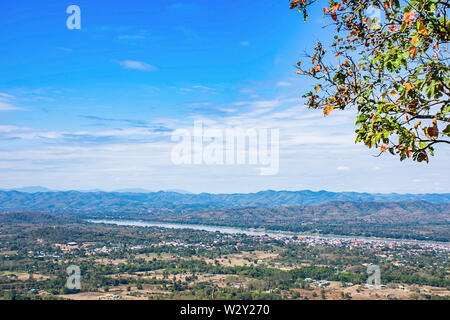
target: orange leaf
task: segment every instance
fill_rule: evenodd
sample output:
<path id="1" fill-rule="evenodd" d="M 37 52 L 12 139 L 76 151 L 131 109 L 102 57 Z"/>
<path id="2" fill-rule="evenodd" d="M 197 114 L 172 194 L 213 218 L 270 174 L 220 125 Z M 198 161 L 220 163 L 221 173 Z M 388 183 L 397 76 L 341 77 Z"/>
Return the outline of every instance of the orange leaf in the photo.
<path id="1" fill-rule="evenodd" d="M 297 1 L 298 2 L 301 0 L 293 0 L 290 5 L 290 9 L 293 9 L 297 7 L 298 5 Z"/>
<path id="2" fill-rule="evenodd" d="M 413 89 L 414 89 L 414 84 L 411 82 L 406 82 L 404 85 L 405 89 L 406 87 L 406 92 L 408 92 Z"/>
<path id="3" fill-rule="evenodd" d="M 404 22 L 409 26 L 414 22 L 415 16 L 415 10 L 414 10 L 410 12 L 405 12 L 404 17 Z"/>
<path id="4" fill-rule="evenodd" d="M 417 48 L 414 46 L 410 46 L 409 51 L 409 55 L 413 60 L 416 57 L 417 53 Z"/>
<path id="5" fill-rule="evenodd" d="M 396 32 L 398 31 L 398 27 L 395 25 L 391 26 L 390 25 L 389 30 L 390 30 L 395 33 Z"/>
<path id="6" fill-rule="evenodd" d="M 334 106 L 332 106 L 326 105 L 324 109 L 324 111 L 323 111 L 325 116 L 329 115 L 329 114 L 334 108 Z"/>
<path id="7" fill-rule="evenodd" d="M 339 8 L 340 8 L 341 4 L 337 4 L 335 5 L 334 5 L 331 7 L 334 14 Z"/>

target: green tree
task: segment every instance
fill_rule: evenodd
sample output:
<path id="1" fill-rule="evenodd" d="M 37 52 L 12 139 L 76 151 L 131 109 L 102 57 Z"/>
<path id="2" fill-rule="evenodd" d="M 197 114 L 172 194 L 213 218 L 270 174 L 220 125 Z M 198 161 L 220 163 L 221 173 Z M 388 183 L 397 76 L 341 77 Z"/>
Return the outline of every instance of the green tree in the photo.
<path id="1" fill-rule="evenodd" d="M 450 24 L 447 12 L 450 5 L 447 0 L 416 0 L 410 1 L 388 0 L 330 0 L 328 5 L 323 7 L 324 19 L 328 20 L 334 31 L 334 39 L 328 47 L 319 41 L 311 54 L 306 54 L 306 60 L 297 63 L 297 73 L 317 80 L 317 85 L 302 97 L 308 98 L 308 107 L 323 110 L 325 116 L 336 109 L 344 110 L 353 107 L 357 108 L 356 131 L 357 135 L 356 142 L 362 142 L 370 148 L 380 148 L 380 153 L 389 152 L 403 160 L 407 157 L 419 162 L 428 162 L 436 144 L 450 144 L 450 92 L 449 55 L 448 47 Z M 307 20 L 309 8 L 319 0 L 291 0 L 290 5 L 291 9 L 298 9 Z"/>

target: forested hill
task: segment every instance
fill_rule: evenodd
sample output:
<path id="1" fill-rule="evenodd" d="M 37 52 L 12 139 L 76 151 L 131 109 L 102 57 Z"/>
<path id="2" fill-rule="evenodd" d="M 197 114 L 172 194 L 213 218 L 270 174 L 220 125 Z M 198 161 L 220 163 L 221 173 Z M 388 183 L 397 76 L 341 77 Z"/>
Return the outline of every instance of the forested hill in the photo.
<path id="1" fill-rule="evenodd" d="M 443 204 L 450 204 L 450 193 L 442 194 L 375 194 L 350 192 L 304 191 L 269 191 L 255 193 L 241 194 L 212 194 L 208 193 L 194 194 L 184 194 L 173 192 L 133 193 L 103 192 L 80 192 L 76 191 L 27 193 L 14 191 L 0 191 L 0 211 L 31 210 L 56 213 L 106 211 L 140 212 L 155 208 L 165 208 L 177 211 L 195 211 L 207 209 L 230 208 L 236 208 L 258 206 L 273 208 L 281 206 L 316 205 L 334 201 L 371 202 L 425 201 L 430 203 Z"/>
<path id="2" fill-rule="evenodd" d="M 336 201 L 315 205 L 271 208 L 265 207 L 249 207 L 245 208 L 205 210 L 196 212 L 186 212 L 178 214 L 171 212 L 162 211 L 135 217 L 143 220 L 195 224 L 216 225 L 249 228 L 263 228 L 269 230 L 278 230 L 313 233 L 364 236 L 425 240 L 450 241 L 450 204 L 436 204 L 420 201 L 396 202 L 348 202 Z M 116 218 L 123 218 L 125 215 L 120 215 Z"/>
<path id="3" fill-rule="evenodd" d="M 9 233 L 19 232 L 25 229 L 33 227 L 33 228 L 40 227 L 68 225 L 80 225 L 86 223 L 80 219 L 72 217 L 60 217 L 48 214 L 37 212 L 4 212 L 0 214 L 0 235 L 3 231 L 7 231 Z"/>

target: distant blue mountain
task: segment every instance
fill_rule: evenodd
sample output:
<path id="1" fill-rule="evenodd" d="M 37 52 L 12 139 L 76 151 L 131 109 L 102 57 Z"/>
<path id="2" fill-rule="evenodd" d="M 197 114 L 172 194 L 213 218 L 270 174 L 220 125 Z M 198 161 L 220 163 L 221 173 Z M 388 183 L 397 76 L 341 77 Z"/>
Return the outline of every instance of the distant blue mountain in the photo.
<path id="1" fill-rule="evenodd" d="M 167 189 L 165 190 L 161 190 L 164 192 L 171 192 L 183 194 L 192 194 L 192 193 L 186 190 L 180 189 Z"/>
<path id="2" fill-rule="evenodd" d="M 53 192 L 56 190 L 52 190 L 41 186 L 28 186 L 24 187 L 12 189 L 11 190 L 28 193 L 48 192 Z"/>
<path id="3" fill-rule="evenodd" d="M 148 193 L 152 192 L 152 191 L 142 188 L 123 188 L 125 189 L 121 189 L 113 191 L 113 192 L 124 193 Z"/>
<path id="4" fill-rule="evenodd" d="M 60 191 L 50 189 L 40 186 L 27 186 L 25 187 L 9 189 L 0 189 L 0 190 L 5 191 L 15 191 L 28 193 L 49 192 L 58 192 Z M 150 193 L 155 192 L 144 188 L 124 188 L 122 189 L 115 190 L 111 192 L 126 193 Z M 183 194 L 193 194 L 187 190 L 179 189 L 168 189 L 166 190 L 161 190 L 161 192 L 171 192 Z M 70 190 L 73 191 L 77 191 L 86 193 L 93 192 L 106 192 L 103 190 L 99 189 L 95 189 L 83 190 Z"/>
<path id="5" fill-rule="evenodd" d="M 147 189 L 141 188 L 126 188 L 122 189 L 112 191 L 114 192 L 125 193 L 151 193 L 156 192 Z M 183 194 L 191 194 L 191 192 L 181 189 L 169 189 L 165 190 L 161 190 L 161 192 L 171 192 Z"/>
<path id="6" fill-rule="evenodd" d="M 126 192 L 87 192 L 73 191 L 32 193 L 13 191 L 0 191 L 0 211 L 33 210 L 48 212 L 89 212 L 148 212 L 158 208 L 170 209 L 174 212 L 181 212 L 208 209 L 253 207 L 258 206 L 272 208 L 283 206 L 314 205 L 336 201 L 347 202 L 393 202 L 424 201 L 429 203 L 444 204 L 450 204 L 450 193 L 442 194 L 376 194 L 349 192 L 336 192 L 320 191 L 316 192 L 307 190 L 301 191 L 275 191 L 269 190 L 255 193 L 239 194 L 212 194 L 208 193 L 194 194 L 184 194 L 176 192 L 167 192 L 163 191 L 146 193 Z M 30 190 L 43 190 L 41 189 L 26 189 Z"/>

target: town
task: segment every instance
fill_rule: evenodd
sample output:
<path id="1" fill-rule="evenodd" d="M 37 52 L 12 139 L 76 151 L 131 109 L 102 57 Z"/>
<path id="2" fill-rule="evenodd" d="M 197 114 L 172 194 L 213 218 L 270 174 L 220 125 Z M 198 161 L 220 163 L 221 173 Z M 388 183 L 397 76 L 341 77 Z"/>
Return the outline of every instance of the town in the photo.
<path id="1" fill-rule="evenodd" d="M 188 229 L 170 229 L 158 227 L 142 227 L 84 223 L 57 226 L 25 227 L 15 231 L 1 230 L 0 261 L 0 291 L 4 298 L 33 299 L 202 299 L 368 299 L 445 299 L 450 296 L 448 274 L 448 260 L 450 245 L 443 243 L 373 239 L 356 239 L 341 237 L 301 236 L 282 236 L 231 234 Z M 73 264 L 81 269 L 81 289 L 71 289 L 66 286 L 68 276 L 66 269 Z M 376 290 L 367 281 L 367 267 L 379 265 L 381 285 Z"/>

